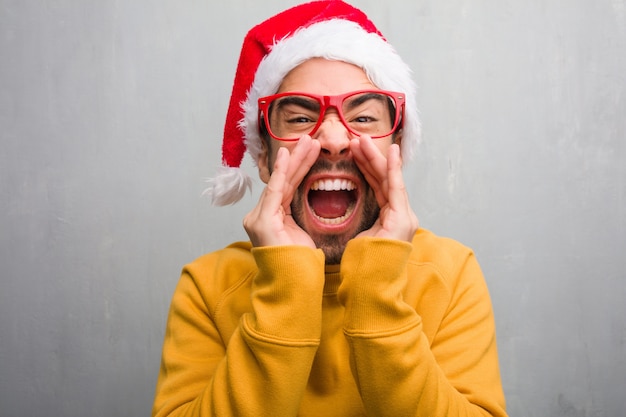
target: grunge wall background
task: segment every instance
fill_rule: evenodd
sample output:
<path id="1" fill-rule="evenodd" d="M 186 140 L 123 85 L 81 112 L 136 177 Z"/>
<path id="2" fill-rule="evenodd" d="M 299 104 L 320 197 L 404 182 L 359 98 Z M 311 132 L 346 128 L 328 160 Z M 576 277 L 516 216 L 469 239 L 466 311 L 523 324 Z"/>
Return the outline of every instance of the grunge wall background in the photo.
<path id="1" fill-rule="evenodd" d="M 201 195 L 205 179 L 219 165 L 221 132 L 241 42 L 248 28 L 296 1 L 199 1 L 0 1 L 0 417 L 45 416 L 137 416 L 150 414 L 167 310 L 182 266 L 199 255 L 245 237 L 240 221 L 258 197 L 260 182 L 246 199 L 234 207 L 214 208 Z M 356 0 L 415 70 L 425 137 L 415 162 L 405 170 L 411 196 L 422 226 L 457 239 L 474 248 L 487 278 L 496 314 L 502 375 L 511 417 L 618 416 L 626 409 L 626 306 L 626 4 L 625 0 L 470 1 L 398 0 Z"/>

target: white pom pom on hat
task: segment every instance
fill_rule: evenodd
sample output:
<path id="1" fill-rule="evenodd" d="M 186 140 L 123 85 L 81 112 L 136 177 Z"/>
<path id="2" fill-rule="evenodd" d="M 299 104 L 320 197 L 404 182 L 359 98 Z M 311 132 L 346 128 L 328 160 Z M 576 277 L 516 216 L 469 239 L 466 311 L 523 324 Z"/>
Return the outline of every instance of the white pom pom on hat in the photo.
<path id="1" fill-rule="evenodd" d="M 416 89 L 412 76 L 411 70 L 362 11 L 340 0 L 326 0 L 301 4 L 280 13 L 252 28 L 245 37 L 238 64 L 226 119 L 222 149 L 222 167 L 210 181 L 206 191 L 215 205 L 228 205 L 239 201 L 251 187 L 250 177 L 240 167 L 246 149 L 256 164 L 262 149 L 262 139 L 258 123 L 258 98 L 276 93 L 285 76 L 294 68 L 311 58 L 323 58 L 350 63 L 363 69 L 372 83 L 381 89 L 404 92 L 405 96 L 405 107 L 401 147 L 404 163 L 410 160 L 420 139 L 420 124 L 415 95 Z"/>

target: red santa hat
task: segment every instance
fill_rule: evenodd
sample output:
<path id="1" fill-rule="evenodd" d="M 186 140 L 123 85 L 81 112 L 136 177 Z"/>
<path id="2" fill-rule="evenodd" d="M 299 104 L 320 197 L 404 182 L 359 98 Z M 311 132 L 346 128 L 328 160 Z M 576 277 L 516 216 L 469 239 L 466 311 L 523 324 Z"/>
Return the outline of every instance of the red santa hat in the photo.
<path id="1" fill-rule="evenodd" d="M 251 185 L 250 177 L 240 167 L 246 149 L 256 165 L 262 149 L 262 138 L 259 131 L 258 108 L 258 98 L 276 93 L 285 76 L 298 65 L 313 57 L 346 62 L 362 68 L 372 83 L 382 89 L 405 93 L 405 112 L 403 121 L 402 154 L 404 163 L 410 160 L 420 137 L 420 125 L 415 97 L 415 86 L 410 69 L 363 12 L 340 0 L 326 0 L 301 4 L 278 14 L 252 28 L 245 37 L 241 51 L 226 119 L 222 149 L 222 166 L 215 177 L 209 179 L 207 192 L 215 205 L 227 205 L 239 201 Z"/>

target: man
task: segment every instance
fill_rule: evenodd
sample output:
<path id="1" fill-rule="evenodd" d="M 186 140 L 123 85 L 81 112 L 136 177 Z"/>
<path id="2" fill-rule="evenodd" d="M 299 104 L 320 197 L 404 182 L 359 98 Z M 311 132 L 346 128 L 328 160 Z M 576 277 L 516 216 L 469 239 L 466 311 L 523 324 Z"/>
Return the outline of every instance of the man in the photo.
<path id="1" fill-rule="evenodd" d="M 486 284 L 472 252 L 458 243 L 420 229 L 405 190 L 401 168 L 409 160 L 420 133 L 410 70 L 362 12 L 339 0 L 314 2 L 294 7 L 252 28 L 244 41 L 226 123 L 223 150 L 224 171 L 215 178 L 210 191 L 217 205 L 237 202 L 249 184 L 239 167 L 246 148 L 257 163 L 260 177 L 266 185 L 257 204 L 243 221 L 250 239 L 206 255 L 185 267 L 174 295 L 167 326 L 153 412 L 154 416 L 506 416 L 498 366 L 493 315 Z"/>

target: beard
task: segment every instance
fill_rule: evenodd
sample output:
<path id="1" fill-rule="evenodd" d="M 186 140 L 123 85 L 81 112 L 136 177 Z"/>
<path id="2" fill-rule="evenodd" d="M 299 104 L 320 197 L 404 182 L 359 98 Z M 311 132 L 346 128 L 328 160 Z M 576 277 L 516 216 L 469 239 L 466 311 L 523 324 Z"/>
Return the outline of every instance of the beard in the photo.
<path id="1" fill-rule="evenodd" d="M 298 225 L 310 235 L 317 247 L 321 249 L 325 255 L 325 260 L 326 264 L 339 264 L 348 242 L 360 233 L 371 228 L 377 220 L 379 216 L 380 210 L 373 191 L 353 161 L 342 161 L 335 163 L 325 160 L 318 160 L 311 168 L 308 173 L 299 186 L 291 204 L 291 213 L 294 220 Z M 360 179 L 361 195 L 362 201 L 360 217 L 361 217 L 356 231 L 351 233 L 343 233 L 313 234 L 312 231 L 308 230 L 304 221 L 305 215 L 305 200 L 308 194 L 308 191 L 303 184 L 308 184 L 307 178 L 311 175 L 320 172 L 332 172 L 330 171 L 349 173 L 355 175 Z"/>

